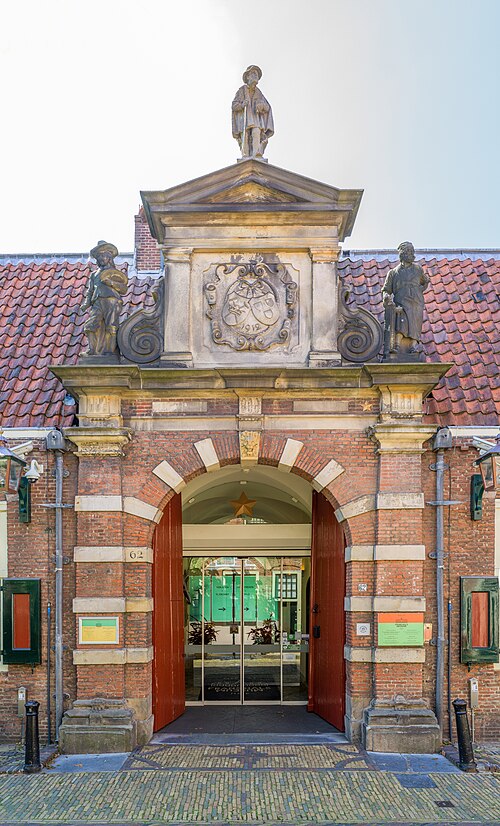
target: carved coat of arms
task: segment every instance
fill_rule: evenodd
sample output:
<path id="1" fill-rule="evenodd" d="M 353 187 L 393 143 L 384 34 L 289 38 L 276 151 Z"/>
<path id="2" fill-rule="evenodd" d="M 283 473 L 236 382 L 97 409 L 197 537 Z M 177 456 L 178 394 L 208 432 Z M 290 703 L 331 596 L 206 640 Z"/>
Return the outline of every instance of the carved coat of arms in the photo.
<path id="1" fill-rule="evenodd" d="M 205 275 L 205 293 L 208 305 L 207 315 L 211 322 L 212 338 L 215 343 L 228 345 L 237 350 L 265 350 L 276 344 L 286 344 L 290 338 L 292 324 L 296 313 L 297 284 L 292 278 L 286 265 L 279 263 L 265 263 L 260 256 L 246 263 L 234 262 L 212 265 Z"/>

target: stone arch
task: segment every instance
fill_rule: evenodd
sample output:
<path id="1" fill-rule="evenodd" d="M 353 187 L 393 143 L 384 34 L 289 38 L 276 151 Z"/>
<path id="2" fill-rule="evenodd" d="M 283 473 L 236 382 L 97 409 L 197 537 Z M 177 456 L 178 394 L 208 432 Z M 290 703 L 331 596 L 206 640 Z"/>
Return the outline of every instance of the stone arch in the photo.
<path id="1" fill-rule="evenodd" d="M 347 543 L 351 544 L 353 533 L 349 511 L 355 516 L 369 514 L 374 506 L 373 502 L 367 501 L 370 497 L 363 495 L 349 470 L 334 459 L 329 457 L 309 443 L 284 435 L 265 434 L 260 440 L 259 451 L 250 464 L 274 466 L 279 472 L 297 474 L 303 478 L 329 501 L 344 529 Z M 217 434 L 199 439 L 193 434 L 192 450 L 182 452 L 182 468 L 178 462 L 180 454 L 172 451 L 163 459 L 151 468 L 134 498 L 149 505 L 156 510 L 156 518 L 151 520 L 145 530 L 147 534 L 146 543 L 151 545 L 154 530 L 167 504 L 174 495 L 181 492 L 191 480 L 205 473 L 212 474 L 224 466 L 243 464 L 248 461 L 235 451 L 233 435 Z"/>
<path id="2" fill-rule="evenodd" d="M 221 455 L 219 443 L 209 436 L 192 443 L 199 458 L 193 461 L 193 450 L 190 454 L 190 468 L 182 474 L 172 455 L 156 464 L 150 473 L 163 484 L 163 495 L 156 500 L 158 531 L 155 537 L 156 521 L 149 524 L 150 543 L 154 549 L 154 572 L 160 585 L 158 591 L 153 590 L 153 601 L 156 607 L 153 613 L 153 640 L 156 620 L 164 631 L 164 604 L 173 606 L 172 629 L 181 629 L 179 600 L 171 597 L 179 574 L 164 576 L 164 571 L 181 570 L 182 557 L 197 545 L 189 545 L 187 529 L 195 526 L 196 520 L 185 522 L 184 549 L 179 536 L 181 521 L 179 494 L 185 493 L 184 505 L 189 496 L 204 492 L 206 499 L 212 486 L 225 490 L 228 479 L 233 484 L 241 471 L 266 467 L 266 473 L 255 474 L 254 482 L 273 476 L 296 477 L 295 485 L 304 495 L 303 501 L 311 501 L 305 494 L 306 485 L 322 495 L 313 500 L 313 513 L 318 513 L 319 499 L 323 499 L 322 514 L 314 524 L 322 526 L 318 533 L 313 529 L 313 536 L 319 537 L 304 548 L 311 547 L 311 570 L 319 571 L 314 581 L 311 573 L 310 598 L 329 609 L 322 614 L 323 633 L 322 641 L 329 640 L 328 657 L 312 654 L 307 672 L 311 677 L 310 687 L 321 684 L 324 688 L 311 693 L 308 698 L 309 707 L 343 730 L 346 690 L 344 653 L 345 639 L 345 598 L 346 570 L 344 552 L 345 544 L 349 543 L 351 531 L 346 520 L 337 520 L 334 515 L 342 506 L 336 481 L 347 472 L 340 463 L 301 441 L 290 438 L 262 440 L 259 453 L 250 461 L 243 453 L 238 457 Z M 161 705 L 166 694 L 162 689 L 164 675 L 174 673 L 177 690 L 171 691 L 176 703 L 182 700 L 180 685 L 183 674 L 180 657 L 174 657 L 172 668 L 168 659 L 170 646 L 159 644 L 153 663 L 153 695 L 155 713 L 159 728 L 169 722 L 169 710 Z M 214 511 L 211 504 L 200 515 L 200 524 L 209 524 Z M 334 701 L 325 701 L 327 683 L 334 686 Z M 180 631 L 174 630 L 173 636 L 178 650 Z M 329 663 L 336 680 L 325 669 L 325 662 Z M 157 639 L 171 639 L 166 634 L 157 633 Z M 330 716 L 335 702 L 335 722 Z M 210 484 L 200 485 L 202 475 Z M 210 556 L 210 552 L 199 551 L 204 556 Z M 235 473 L 230 471 L 229 465 L 234 466 Z M 290 520 L 296 526 L 299 520 Z M 215 493 L 213 501 L 221 494 Z M 171 501 L 173 508 L 166 508 Z M 159 490 L 155 480 L 155 490 Z"/>

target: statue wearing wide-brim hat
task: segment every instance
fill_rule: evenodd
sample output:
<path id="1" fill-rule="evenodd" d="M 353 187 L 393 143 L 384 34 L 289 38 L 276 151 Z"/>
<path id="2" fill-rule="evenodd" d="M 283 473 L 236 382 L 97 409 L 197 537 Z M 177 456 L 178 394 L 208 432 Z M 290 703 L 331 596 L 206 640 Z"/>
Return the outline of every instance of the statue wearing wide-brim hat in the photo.
<path id="1" fill-rule="evenodd" d="M 244 83 L 248 83 L 248 77 L 251 71 L 255 71 L 258 75 L 258 79 L 259 81 L 262 77 L 262 71 L 259 66 L 255 65 L 250 65 L 245 71 L 242 76 Z"/>
<path id="2" fill-rule="evenodd" d="M 90 309 L 89 317 L 83 327 L 90 345 L 85 357 L 107 359 L 117 359 L 117 334 L 120 314 L 123 302 L 122 297 L 127 291 L 128 278 L 126 273 L 116 268 L 114 259 L 118 254 L 118 250 L 114 244 L 102 240 L 91 250 L 90 254 L 97 262 L 99 269 L 92 273 L 89 280 L 85 299 L 81 307 L 82 310 Z"/>
<path id="3" fill-rule="evenodd" d="M 110 253 L 113 259 L 118 255 L 118 250 L 116 246 L 101 239 L 96 246 L 90 251 L 90 256 L 96 259 L 98 254 L 106 252 Z"/>
<path id="4" fill-rule="evenodd" d="M 238 142 L 242 155 L 241 161 L 252 157 L 264 161 L 263 155 L 269 139 L 274 134 L 274 125 L 271 107 L 257 85 L 262 75 L 261 67 L 251 64 L 243 74 L 244 85 L 238 89 L 232 104 L 232 135 Z M 252 73 L 255 77 L 250 81 Z"/>

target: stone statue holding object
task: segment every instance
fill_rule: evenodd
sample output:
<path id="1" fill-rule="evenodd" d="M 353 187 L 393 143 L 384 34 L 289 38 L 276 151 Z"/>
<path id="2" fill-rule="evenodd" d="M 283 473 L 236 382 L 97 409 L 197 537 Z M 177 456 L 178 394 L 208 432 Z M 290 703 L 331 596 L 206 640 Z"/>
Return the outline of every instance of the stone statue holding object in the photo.
<path id="1" fill-rule="evenodd" d="M 250 65 L 243 74 L 244 85 L 238 89 L 232 104 L 232 134 L 239 144 L 243 160 L 250 158 L 256 158 L 262 160 L 269 139 L 274 133 L 274 126 L 271 106 L 257 86 L 258 82 L 262 76 L 262 71 L 258 66 Z"/>
<path id="2" fill-rule="evenodd" d="M 384 345 L 384 361 L 419 361 L 423 356 L 421 341 L 424 307 L 424 293 L 428 286 L 429 279 L 420 265 L 415 263 L 415 250 L 412 242 L 406 241 L 400 244 L 398 248 L 400 263 L 388 272 L 383 288 L 385 316 Z"/>
<path id="3" fill-rule="evenodd" d="M 81 307 L 82 312 L 90 308 L 89 316 L 83 327 L 90 345 L 85 356 L 117 356 L 117 334 L 120 314 L 123 302 L 122 297 L 127 291 L 128 279 L 127 274 L 116 268 L 114 260 L 118 253 L 118 249 L 112 244 L 100 240 L 97 245 L 91 250 L 90 255 L 97 262 L 99 269 L 92 273 L 89 280 L 85 299 Z"/>

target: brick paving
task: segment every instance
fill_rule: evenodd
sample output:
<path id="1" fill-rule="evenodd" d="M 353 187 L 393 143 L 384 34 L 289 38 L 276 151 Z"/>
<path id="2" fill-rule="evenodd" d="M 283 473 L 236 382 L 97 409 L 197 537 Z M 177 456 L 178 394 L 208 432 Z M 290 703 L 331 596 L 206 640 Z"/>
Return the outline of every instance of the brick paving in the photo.
<path id="1" fill-rule="evenodd" d="M 162 770 L 235 770 L 246 769 L 264 771 L 289 769 L 330 770 L 354 770 L 376 768 L 369 759 L 367 754 L 360 751 L 355 745 L 345 744 L 304 746 L 298 745 L 234 746 L 217 747 L 211 746 L 146 746 L 133 753 L 123 766 L 123 770 L 139 770 L 147 768 Z"/>
<path id="2" fill-rule="evenodd" d="M 0 775 L 0 824 L 148 824 L 273 824 L 301 826 L 308 824 L 441 824 L 500 824 L 500 780 L 495 774 L 431 773 L 402 773 L 374 770 L 370 756 L 347 744 L 307 746 L 147 746 L 131 754 L 119 771 L 106 771 L 62 773 L 50 768 L 38 775 L 8 774 Z"/>
<path id="3" fill-rule="evenodd" d="M 490 771 L 500 773 L 500 744 L 480 744 L 474 747 L 474 751 L 476 759 L 481 760 Z"/>
<path id="4" fill-rule="evenodd" d="M 24 750 L 22 746 L 18 745 L 0 745 L 0 773 L 11 773 L 19 771 L 22 771 L 24 763 Z"/>

